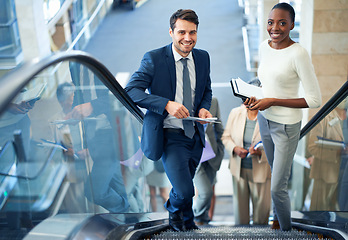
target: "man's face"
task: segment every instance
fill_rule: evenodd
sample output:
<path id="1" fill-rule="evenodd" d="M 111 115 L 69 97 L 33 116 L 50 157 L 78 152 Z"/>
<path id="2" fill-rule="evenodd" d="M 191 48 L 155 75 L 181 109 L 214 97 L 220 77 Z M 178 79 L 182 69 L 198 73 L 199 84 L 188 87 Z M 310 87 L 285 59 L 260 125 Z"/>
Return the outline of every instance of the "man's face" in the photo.
<path id="1" fill-rule="evenodd" d="M 71 111 L 72 109 L 73 102 L 74 98 L 74 93 L 72 93 L 65 101 L 61 102 L 60 102 L 64 113 L 67 113 Z"/>
<path id="2" fill-rule="evenodd" d="M 177 52 L 183 57 L 187 57 L 190 52 L 191 52 L 195 45 L 197 40 L 197 28 L 196 24 L 193 23 L 185 20 L 179 19 L 177 19 L 175 26 L 174 31 L 170 28 L 169 32 L 171 37 L 172 37 L 174 47 Z"/>

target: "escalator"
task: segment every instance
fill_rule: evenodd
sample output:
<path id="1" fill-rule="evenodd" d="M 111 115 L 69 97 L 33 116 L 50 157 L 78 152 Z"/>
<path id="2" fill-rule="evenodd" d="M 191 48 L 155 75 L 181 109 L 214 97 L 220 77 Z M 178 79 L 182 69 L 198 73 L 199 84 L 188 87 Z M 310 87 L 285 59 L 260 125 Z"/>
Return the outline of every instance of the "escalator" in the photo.
<path id="1" fill-rule="evenodd" d="M 138 222 L 149 209 L 144 202 L 146 198 L 144 176 L 154 168 L 153 162 L 143 157 L 139 139 L 142 123 L 143 113 L 137 108 L 107 69 L 92 57 L 82 52 L 72 52 L 59 54 L 25 64 L 1 79 L 0 95 L 0 197 L 0 239 L 35 239 L 44 234 L 48 240 L 58 236 L 64 239 L 71 235 L 76 226 L 92 219 L 105 219 L 96 214 L 115 213 L 127 213 L 127 216 L 112 216 L 113 222 L 109 227 Z M 147 220 L 166 219 L 162 213 L 148 214 Z M 104 229 L 100 227 L 94 234 L 103 235 L 97 231 Z M 57 225 L 55 221 L 62 222 L 62 226 Z"/>
<path id="2" fill-rule="evenodd" d="M 203 227 L 199 230 L 189 232 L 177 233 L 168 230 L 168 214 L 161 212 L 151 212 L 145 179 L 146 175 L 154 169 L 154 163 L 145 157 L 140 149 L 140 141 L 143 113 L 132 101 L 105 66 L 88 54 L 78 51 L 70 51 L 23 64 L 0 79 L 0 239 L 181 239 L 316 239 L 320 238 L 343 239 L 347 238 L 348 220 L 345 194 L 347 187 L 347 166 L 344 162 L 345 152 L 340 150 L 338 169 L 336 173 L 339 184 L 336 185 L 337 198 L 332 198 L 334 203 L 328 204 L 329 208 L 309 210 L 311 187 L 307 189 L 302 186 L 308 180 L 312 181 L 306 174 L 308 167 L 305 160 L 310 154 L 307 149 L 310 133 L 318 125 L 343 102 L 348 94 L 347 82 L 303 129 L 299 149 L 294 162 L 291 183 L 292 215 L 294 230 L 288 233 L 271 230 L 266 226 L 235 226 Z M 324 154 L 325 144 L 317 139 L 316 150 L 320 156 Z M 346 120 L 342 120 L 342 137 L 345 133 Z M 331 154 L 338 150 L 329 145 Z"/>

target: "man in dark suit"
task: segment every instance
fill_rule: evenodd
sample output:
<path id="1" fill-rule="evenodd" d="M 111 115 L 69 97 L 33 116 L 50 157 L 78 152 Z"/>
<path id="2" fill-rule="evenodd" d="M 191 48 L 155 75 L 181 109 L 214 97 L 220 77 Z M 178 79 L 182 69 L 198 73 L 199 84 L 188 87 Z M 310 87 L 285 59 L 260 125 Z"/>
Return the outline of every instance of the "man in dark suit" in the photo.
<path id="1" fill-rule="evenodd" d="M 194 49 L 197 38 L 198 17 L 194 11 L 180 9 L 171 16 L 169 33 L 172 38 L 173 42 L 166 46 L 146 53 L 142 59 L 140 67 L 132 76 L 126 87 L 128 94 L 138 106 L 147 109 L 143 124 L 141 146 L 144 153 L 149 159 L 156 160 L 162 158 L 166 173 L 173 187 L 165 207 L 169 213 L 169 224 L 174 231 L 181 231 L 198 229 L 193 220 L 192 199 L 194 195 L 193 177 L 200 160 L 205 140 L 203 125 L 205 121 L 182 120 L 189 116 L 193 117 L 208 118 L 213 117 L 208 110 L 211 104 L 212 95 L 210 75 L 210 61 L 208 53 L 202 50 Z M 189 91 L 185 93 L 185 89 L 189 89 Z M 185 85 L 188 81 L 189 86 Z"/>

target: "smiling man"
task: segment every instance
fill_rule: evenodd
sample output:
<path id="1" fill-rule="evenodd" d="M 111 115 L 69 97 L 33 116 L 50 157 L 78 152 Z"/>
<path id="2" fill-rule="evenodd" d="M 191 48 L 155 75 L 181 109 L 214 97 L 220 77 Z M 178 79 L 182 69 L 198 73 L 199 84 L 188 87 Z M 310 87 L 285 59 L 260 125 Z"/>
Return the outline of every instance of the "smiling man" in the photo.
<path id="1" fill-rule="evenodd" d="M 171 16 L 169 33 L 172 38 L 172 43 L 161 48 L 146 53 L 142 59 L 140 67 L 132 76 L 125 89 L 129 95 L 138 106 L 148 109 L 144 117 L 141 146 L 145 156 L 152 160 L 157 160 L 162 157 L 166 173 L 172 185 L 170 194 L 165 206 L 169 213 L 169 223 L 172 230 L 179 231 L 198 229 L 193 220 L 192 202 L 194 194 L 193 178 L 200 160 L 205 141 L 205 137 L 203 125 L 206 122 L 194 122 L 190 120 L 185 120 L 188 116 L 204 118 L 213 117 L 208 110 L 211 104 L 212 95 L 210 73 L 210 61 L 208 52 L 194 48 L 197 40 L 198 17 L 193 10 L 184 10 L 180 9 Z"/>

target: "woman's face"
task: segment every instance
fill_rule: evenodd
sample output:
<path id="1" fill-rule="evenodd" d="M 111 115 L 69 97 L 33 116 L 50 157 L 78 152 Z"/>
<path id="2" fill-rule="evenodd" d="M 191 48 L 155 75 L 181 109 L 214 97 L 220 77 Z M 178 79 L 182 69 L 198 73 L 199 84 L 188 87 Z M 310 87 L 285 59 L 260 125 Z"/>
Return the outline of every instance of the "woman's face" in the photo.
<path id="1" fill-rule="evenodd" d="M 294 22 L 292 22 L 289 12 L 285 10 L 281 9 L 273 9 L 270 13 L 268 19 L 267 26 L 267 30 L 271 38 L 273 44 L 281 45 L 282 43 L 287 44 L 288 44 L 290 29 L 291 31 L 294 27 Z"/>

